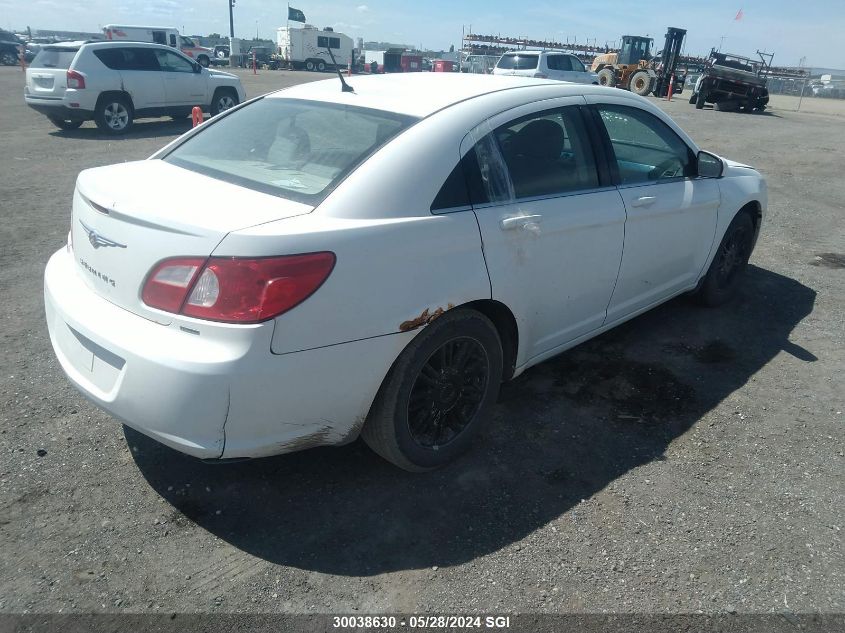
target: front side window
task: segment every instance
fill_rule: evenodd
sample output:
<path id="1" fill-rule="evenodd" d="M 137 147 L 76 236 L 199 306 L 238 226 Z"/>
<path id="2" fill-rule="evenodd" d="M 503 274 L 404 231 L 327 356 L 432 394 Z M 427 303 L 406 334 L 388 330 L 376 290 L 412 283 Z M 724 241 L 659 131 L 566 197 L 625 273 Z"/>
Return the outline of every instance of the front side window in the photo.
<path id="1" fill-rule="evenodd" d="M 316 206 L 350 172 L 369 157 L 376 149 L 415 122 L 416 118 L 389 112 L 316 101 L 276 98 L 265 98 L 219 119 L 169 153 L 164 160 L 175 165 L 248 188 Z"/>
<path id="2" fill-rule="evenodd" d="M 535 54 L 534 55 L 504 54 L 500 59 L 497 65 L 499 69 L 519 70 L 537 69 L 539 56 Z"/>
<path id="3" fill-rule="evenodd" d="M 170 51 L 156 49 L 155 54 L 162 71 L 168 72 L 194 73 L 194 66 L 186 59 Z"/>
<path id="4" fill-rule="evenodd" d="M 587 72 L 584 65 L 577 57 L 570 56 L 569 59 L 573 70 L 579 72 Z"/>
<path id="5" fill-rule="evenodd" d="M 663 122 L 653 115 L 637 108 L 613 105 L 599 105 L 597 108 L 608 134 L 613 150 L 621 184 L 634 184 L 694 176 L 695 167 L 691 150 L 682 139 Z"/>
<path id="6" fill-rule="evenodd" d="M 498 128 L 494 134 L 511 177 L 515 198 L 556 195 L 579 190 L 595 188 L 599 186 L 596 164 L 579 107 L 571 106 L 533 114 L 516 120 Z"/>

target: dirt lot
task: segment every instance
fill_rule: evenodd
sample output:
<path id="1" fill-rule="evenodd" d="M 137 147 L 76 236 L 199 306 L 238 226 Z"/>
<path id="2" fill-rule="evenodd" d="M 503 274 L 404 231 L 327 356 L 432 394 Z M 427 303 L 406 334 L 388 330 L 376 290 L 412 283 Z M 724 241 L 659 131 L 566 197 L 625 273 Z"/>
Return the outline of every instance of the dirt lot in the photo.
<path id="1" fill-rule="evenodd" d="M 128 431 L 82 398 L 66 381 L 53 357 L 43 317 L 41 272 L 49 255 L 65 243 L 74 178 L 83 168 L 146 157 L 187 128 L 187 122 L 143 121 L 127 139 L 103 138 L 91 124 L 63 133 L 23 105 L 20 69 L 0 67 L 0 294 L 0 355 L 0 612 L 468 612 L 841 612 L 845 609 L 843 409 L 845 254 L 845 124 L 841 117 L 777 110 L 761 115 L 696 110 L 683 99 L 662 106 L 705 148 L 758 167 L 768 176 L 771 205 L 741 300 L 721 309 L 703 310 L 679 299 L 531 371 L 505 387 L 492 424 L 469 456 L 446 470 L 418 476 L 401 472 L 376 457 L 362 443 L 225 466 L 203 465 Z M 243 79 L 249 95 L 318 76 L 266 71 Z"/>

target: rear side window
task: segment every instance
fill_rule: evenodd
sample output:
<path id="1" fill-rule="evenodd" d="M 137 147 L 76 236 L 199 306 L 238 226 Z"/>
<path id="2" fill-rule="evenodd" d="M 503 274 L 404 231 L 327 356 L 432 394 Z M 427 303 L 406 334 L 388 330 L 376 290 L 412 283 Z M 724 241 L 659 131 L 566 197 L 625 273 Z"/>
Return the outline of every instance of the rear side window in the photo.
<path id="1" fill-rule="evenodd" d="M 599 187 L 598 173 L 586 128 L 579 107 L 571 106 L 528 115 L 500 127 L 494 133 L 510 175 L 516 198 L 556 195 L 574 191 Z"/>
<path id="2" fill-rule="evenodd" d="M 30 67 L 35 68 L 47 68 L 68 69 L 77 53 L 79 48 L 57 47 L 43 47 L 38 53 L 31 63 Z"/>
<path id="3" fill-rule="evenodd" d="M 547 58 L 547 65 L 549 69 L 563 71 L 569 71 L 573 70 L 569 55 L 549 55 Z"/>
<path id="4" fill-rule="evenodd" d="M 431 211 L 443 210 L 470 206 L 472 204 L 483 204 L 489 200 L 483 185 L 476 151 L 473 147 L 455 167 L 439 191 L 431 206 Z"/>
<path id="5" fill-rule="evenodd" d="M 132 70 L 139 71 L 159 71 L 159 66 L 153 49 L 124 47 L 118 48 L 104 48 L 94 51 L 95 56 L 106 66 L 111 69 L 126 71 Z"/>
<path id="6" fill-rule="evenodd" d="M 537 69 L 539 55 L 529 55 L 505 54 L 500 59 L 497 65 L 497 67 L 501 69 L 524 70 Z"/>
<path id="7" fill-rule="evenodd" d="M 317 101 L 276 98 L 264 98 L 208 124 L 206 128 L 171 151 L 163 160 L 175 165 L 248 188 L 312 205 L 318 204 L 350 172 L 369 157 L 375 150 L 415 122 L 416 118 L 389 112 Z"/>

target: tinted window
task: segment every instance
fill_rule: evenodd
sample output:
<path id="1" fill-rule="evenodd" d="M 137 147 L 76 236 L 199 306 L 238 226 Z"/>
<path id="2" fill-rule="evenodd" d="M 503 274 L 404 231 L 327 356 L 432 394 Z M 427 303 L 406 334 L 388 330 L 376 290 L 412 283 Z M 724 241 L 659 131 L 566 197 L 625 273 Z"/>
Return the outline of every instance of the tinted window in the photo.
<path id="1" fill-rule="evenodd" d="M 365 160 L 376 149 L 414 122 L 415 118 L 382 111 L 314 101 L 274 98 L 264 98 L 218 120 L 168 154 L 164 160 L 185 168 L 252 189 L 311 204 L 317 204 L 353 169 Z"/>
<path id="2" fill-rule="evenodd" d="M 497 65 L 498 68 L 502 69 L 525 70 L 537 68 L 539 56 L 537 55 L 504 54 L 500 59 Z"/>
<path id="3" fill-rule="evenodd" d="M 689 148 L 668 126 L 653 115 L 640 109 L 613 105 L 602 105 L 597 107 L 609 135 L 615 156 L 621 183 L 627 184 L 690 176 L 694 175 L 694 164 L 692 154 Z"/>
<path id="4" fill-rule="evenodd" d="M 547 58 L 547 64 L 550 69 L 562 71 L 568 71 L 572 70 L 569 56 L 564 55 L 549 55 Z"/>
<path id="5" fill-rule="evenodd" d="M 567 107 L 526 116 L 499 128 L 494 133 L 511 177 L 516 198 L 550 195 L 598 187 L 598 177 L 594 158 L 580 110 L 576 107 Z"/>
<path id="6" fill-rule="evenodd" d="M 472 148 L 455 167 L 441 188 L 431 206 L 432 211 L 460 207 L 464 207 L 474 204 L 483 204 L 489 200 L 484 189 L 475 148 Z"/>
<path id="7" fill-rule="evenodd" d="M 166 39 L 165 35 L 166 35 L 164 31 L 152 31 L 153 42 L 161 44 L 166 44 Z"/>
<path id="8" fill-rule="evenodd" d="M 190 73 L 194 72 L 194 67 L 192 63 L 183 57 L 171 51 L 156 49 L 154 52 L 161 70 L 167 72 L 175 72 Z"/>
<path id="9" fill-rule="evenodd" d="M 579 72 L 586 72 L 585 65 L 577 58 L 569 55 L 569 59 L 572 66 L 572 70 Z"/>
<path id="10" fill-rule="evenodd" d="M 170 34 L 169 37 L 170 42 L 170 46 L 175 48 L 177 45 L 176 37 L 175 34 Z"/>
<path id="11" fill-rule="evenodd" d="M 155 71 L 159 71 L 159 66 L 154 53 L 152 49 L 140 48 L 130 48 L 103 48 L 94 51 L 95 56 L 107 67 L 114 70 L 132 70 Z"/>
<path id="12" fill-rule="evenodd" d="M 42 47 L 30 65 L 33 68 L 51 68 L 68 69 L 71 63 L 78 52 L 78 48 L 56 47 Z"/>
<path id="13" fill-rule="evenodd" d="M 319 36 L 317 37 L 318 44 L 318 48 L 323 49 L 327 48 L 336 49 L 340 49 L 340 39 L 335 37 Z"/>

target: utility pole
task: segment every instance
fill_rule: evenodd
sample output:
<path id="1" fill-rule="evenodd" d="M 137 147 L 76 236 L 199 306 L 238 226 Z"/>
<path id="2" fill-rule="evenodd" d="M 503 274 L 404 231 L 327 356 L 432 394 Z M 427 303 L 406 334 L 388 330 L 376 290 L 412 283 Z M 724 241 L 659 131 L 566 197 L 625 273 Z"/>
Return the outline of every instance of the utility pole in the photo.
<path id="1" fill-rule="evenodd" d="M 228 0 L 229 8 L 229 14 L 230 34 L 230 38 L 234 38 L 233 14 L 233 8 L 235 4 L 235 0 Z"/>

